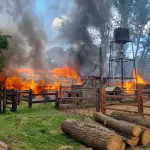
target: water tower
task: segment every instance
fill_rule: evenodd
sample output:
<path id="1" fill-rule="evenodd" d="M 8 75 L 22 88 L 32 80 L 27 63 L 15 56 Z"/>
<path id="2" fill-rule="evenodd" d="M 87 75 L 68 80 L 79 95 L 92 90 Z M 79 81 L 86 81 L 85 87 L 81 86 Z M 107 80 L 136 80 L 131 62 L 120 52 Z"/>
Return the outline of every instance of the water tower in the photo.
<path id="1" fill-rule="evenodd" d="M 124 86 L 124 81 L 127 80 L 132 80 L 135 78 L 131 75 L 132 76 L 125 76 L 124 73 L 124 67 L 126 63 L 128 65 L 132 63 L 133 67 L 132 69 L 135 70 L 135 74 L 136 72 L 135 57 L 134 55 L 133 44 L 130 39 L 129 32 L 130 31 L 126 28 L 116 28 L 114 31 L 114 35 L 113 40 L 110 44 L 110 48 L 109 65 L 109 73 L 108 77 L 109 81 L 109 84 L 112 83 L 112 79 L 114 84 L 117 81 L 121 82 L 121 86 L 123 90 Z M 131 54 L 132 58 L 129 58 L 125 57 L 125 51 L 128 43 L 131 43 L 131 46 L 128 46 L 129 49 L 131 49 Z M 120 73 L 118 77 L 115 72 L 115 65 L 119 66 L 119 69 Z M 116 50 L 117 52 L 117 57 L 116 54 Z"/>

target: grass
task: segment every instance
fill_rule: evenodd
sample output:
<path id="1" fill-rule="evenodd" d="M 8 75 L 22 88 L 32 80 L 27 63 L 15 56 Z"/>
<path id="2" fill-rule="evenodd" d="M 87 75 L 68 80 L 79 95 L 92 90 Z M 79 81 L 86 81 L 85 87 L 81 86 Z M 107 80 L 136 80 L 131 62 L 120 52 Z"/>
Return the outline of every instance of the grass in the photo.
<path id="1" fill-rule="evenodd" d="M 0 140 L 4 141 L 5 142 L 12 147 L 13 150 L 55 150 L 59 148 L 64 145 L 68 145 L 73 146 L 74 150 L 78 150 L 81 145 L 71 138 L 62 133 L 61 128 L 60 129 L 62 122 L 66 119 L 70 118 L 74 118 L 83 119 L 80 117 L 62 113 L 54 108 L 54 104 L 40 104 L 38 105 L 34 105 L 32 109 L 30 110 L 24 105 L 20 107 L 17 113 L 12 113 L 9 111 L 5 114 L 0 115 Z"/>

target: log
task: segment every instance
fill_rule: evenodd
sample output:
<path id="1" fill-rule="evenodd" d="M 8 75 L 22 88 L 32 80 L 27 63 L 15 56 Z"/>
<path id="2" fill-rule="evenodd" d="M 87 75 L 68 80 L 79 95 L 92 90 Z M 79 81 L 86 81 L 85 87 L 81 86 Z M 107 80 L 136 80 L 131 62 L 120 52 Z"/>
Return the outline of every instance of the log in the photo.
<path id="1" fill-rule="evenodd" d="M 87 145 L 88 146 L 98 150 L 100 149 L 109 150 L 120 150 L 121 147 L 123 142 L 120 136 L 114 132 L 109 130 L 108 128 L 104 127 L 99 125 L 98 129 L 97 127 L 98 126 L 91 123 L 87 123 L 83 121 L 71 120 L 65 120 L 62 125 L 61 127 L 62 131 L 71 136 L 80 142 Z"/>
<path id="2" fill-rule="evenodd" d="M 144 117 L 140 115 L 136 115 L 134 113 L 134 115 L 132 114 L 120 112 L 113 112 L 110 116 L 114 118 L 114 119 L 128 121 L 136 124 L 141 125 L 141 129 L 142 129 L 141 136 L 141 144 L 144 146 L 148 146 L 146 145 L 150 144 L 150 129 L 147 129 L 144 127 L 148 127 L 149 127 L 150 123 L 150 118 L 148 117 Z M 143 128 L 142 126 L 144 126 Z"/>
<path id="3" fill-rule="evenodd" d="M 114 119 L 114 118 L 107 116 L 101 113 L 97 113 L 97 111 L 94 115 L 96 121 L 101 123 L 123 134 L 124 135 L 126 135 L 132 137 L 132 136 L 135 137 L 139 137 L 142 131 L 141 127 L 138 125 L 124 121 Z"/>
<path id="4" fill-rule="evenodd" d="M 142 147 L 137 147 L 135 148 L 126 148 L 126 150 L 149 150 Z"/>
<path id="5" fill-rule="evenodd" d="M 119 134 L 123 141 L 125 143 L 131 147 L 136 147 L 139 143 L 139 139 L 140 141 L 139 137 L 128 137 L 124 135 L 121 135 L 114 130 L 112 129 L 108 129 L 111 131 L 116 132 L 114 133 Z M 85 117 L 84 122 L 88 123 L 92 123 L 94 126 L 95 124 L 97 129 L 99 126 L 99 125 L 105 127 L 103 125 L 99 124 L 99 123 L 94 121 L 94 120 L 90 118 L 86 118 Z"/>
<path id="6" fill-rule="evenodd" d="M 110 116 L 118 120 L 122 120 L 137 124 L 145 127 L 150 128 L 150 117 L 148 116 L 144 116 L 136 114 L 129 113 L 119 112 L 114 112 L 110 114 Z"/>
<path id="7" fill-rule="evenodd" d="M 0 150 L 12 150 L 7 144 L 1 141 L 0 142 Z"/>
<path id="8" fill-rule="evenodd" d="M 126 148 L 126 144 L 123 142 L 121 146 L 120 150 L 125 150 Z"/>

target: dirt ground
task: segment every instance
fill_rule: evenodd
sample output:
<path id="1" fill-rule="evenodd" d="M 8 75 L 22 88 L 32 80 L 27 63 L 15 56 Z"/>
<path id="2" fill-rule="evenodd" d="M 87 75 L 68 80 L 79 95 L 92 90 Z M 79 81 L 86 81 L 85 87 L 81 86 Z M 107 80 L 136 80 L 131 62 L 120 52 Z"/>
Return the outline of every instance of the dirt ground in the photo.
<path id="1" fill-rule="evenodd" d="M 95 108 L 81 108 L 83 109 L 70 108 L 72 109 L 62 110 L 68 113 L 74 114 L 76 115 L 80 115 L 91 116 L 91 118 L 96 110 Z M 109 108 L 128 111 L 138 112 L 138 108 L 137 106 L 133 106 L 117 105 L 111 105 L 113 106 L 109 106 Z M 144 108 L 144 113 L 150 115 L 150 108 Z M 118 111 L 116 110 L 114 110 L 106 109 L 106 113 L 109 114 L 110 114 L 114 111 Z M 145 105 L 150 107 L 150 101 L 145 101 L 144 104 Z"/>

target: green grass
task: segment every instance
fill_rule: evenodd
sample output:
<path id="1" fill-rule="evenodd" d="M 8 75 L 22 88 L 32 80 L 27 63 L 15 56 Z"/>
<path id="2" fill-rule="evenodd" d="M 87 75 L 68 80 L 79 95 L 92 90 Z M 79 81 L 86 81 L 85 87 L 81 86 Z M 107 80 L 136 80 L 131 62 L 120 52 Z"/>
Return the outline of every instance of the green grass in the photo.
<path id="1" fill-rule="evenodd" d="M 70 145 L 76 150 L 78 150 L 81 144 L 76 142 L 76 141 L 69 137 L 64 134 L 61 130 L 61 125 L 64 120 L 70 118 L 76 118 L 81 119 L 81 117 L 67 114 L 65 114 L 61 112 L 54 108 L 54 104 L 41 104 L 39 105 L 34 105 L 32 109 L 30 110 L 24 105 L 19 108 L 17 112 L 18 113 L 12 113 L 9 111 L 5 114 L 1 114 L 0 117 L 0 140 L 4 141 L 5 142 L 11 146 L 13 150 L 55 150 L 59 148 L 63 145 Z"/>

